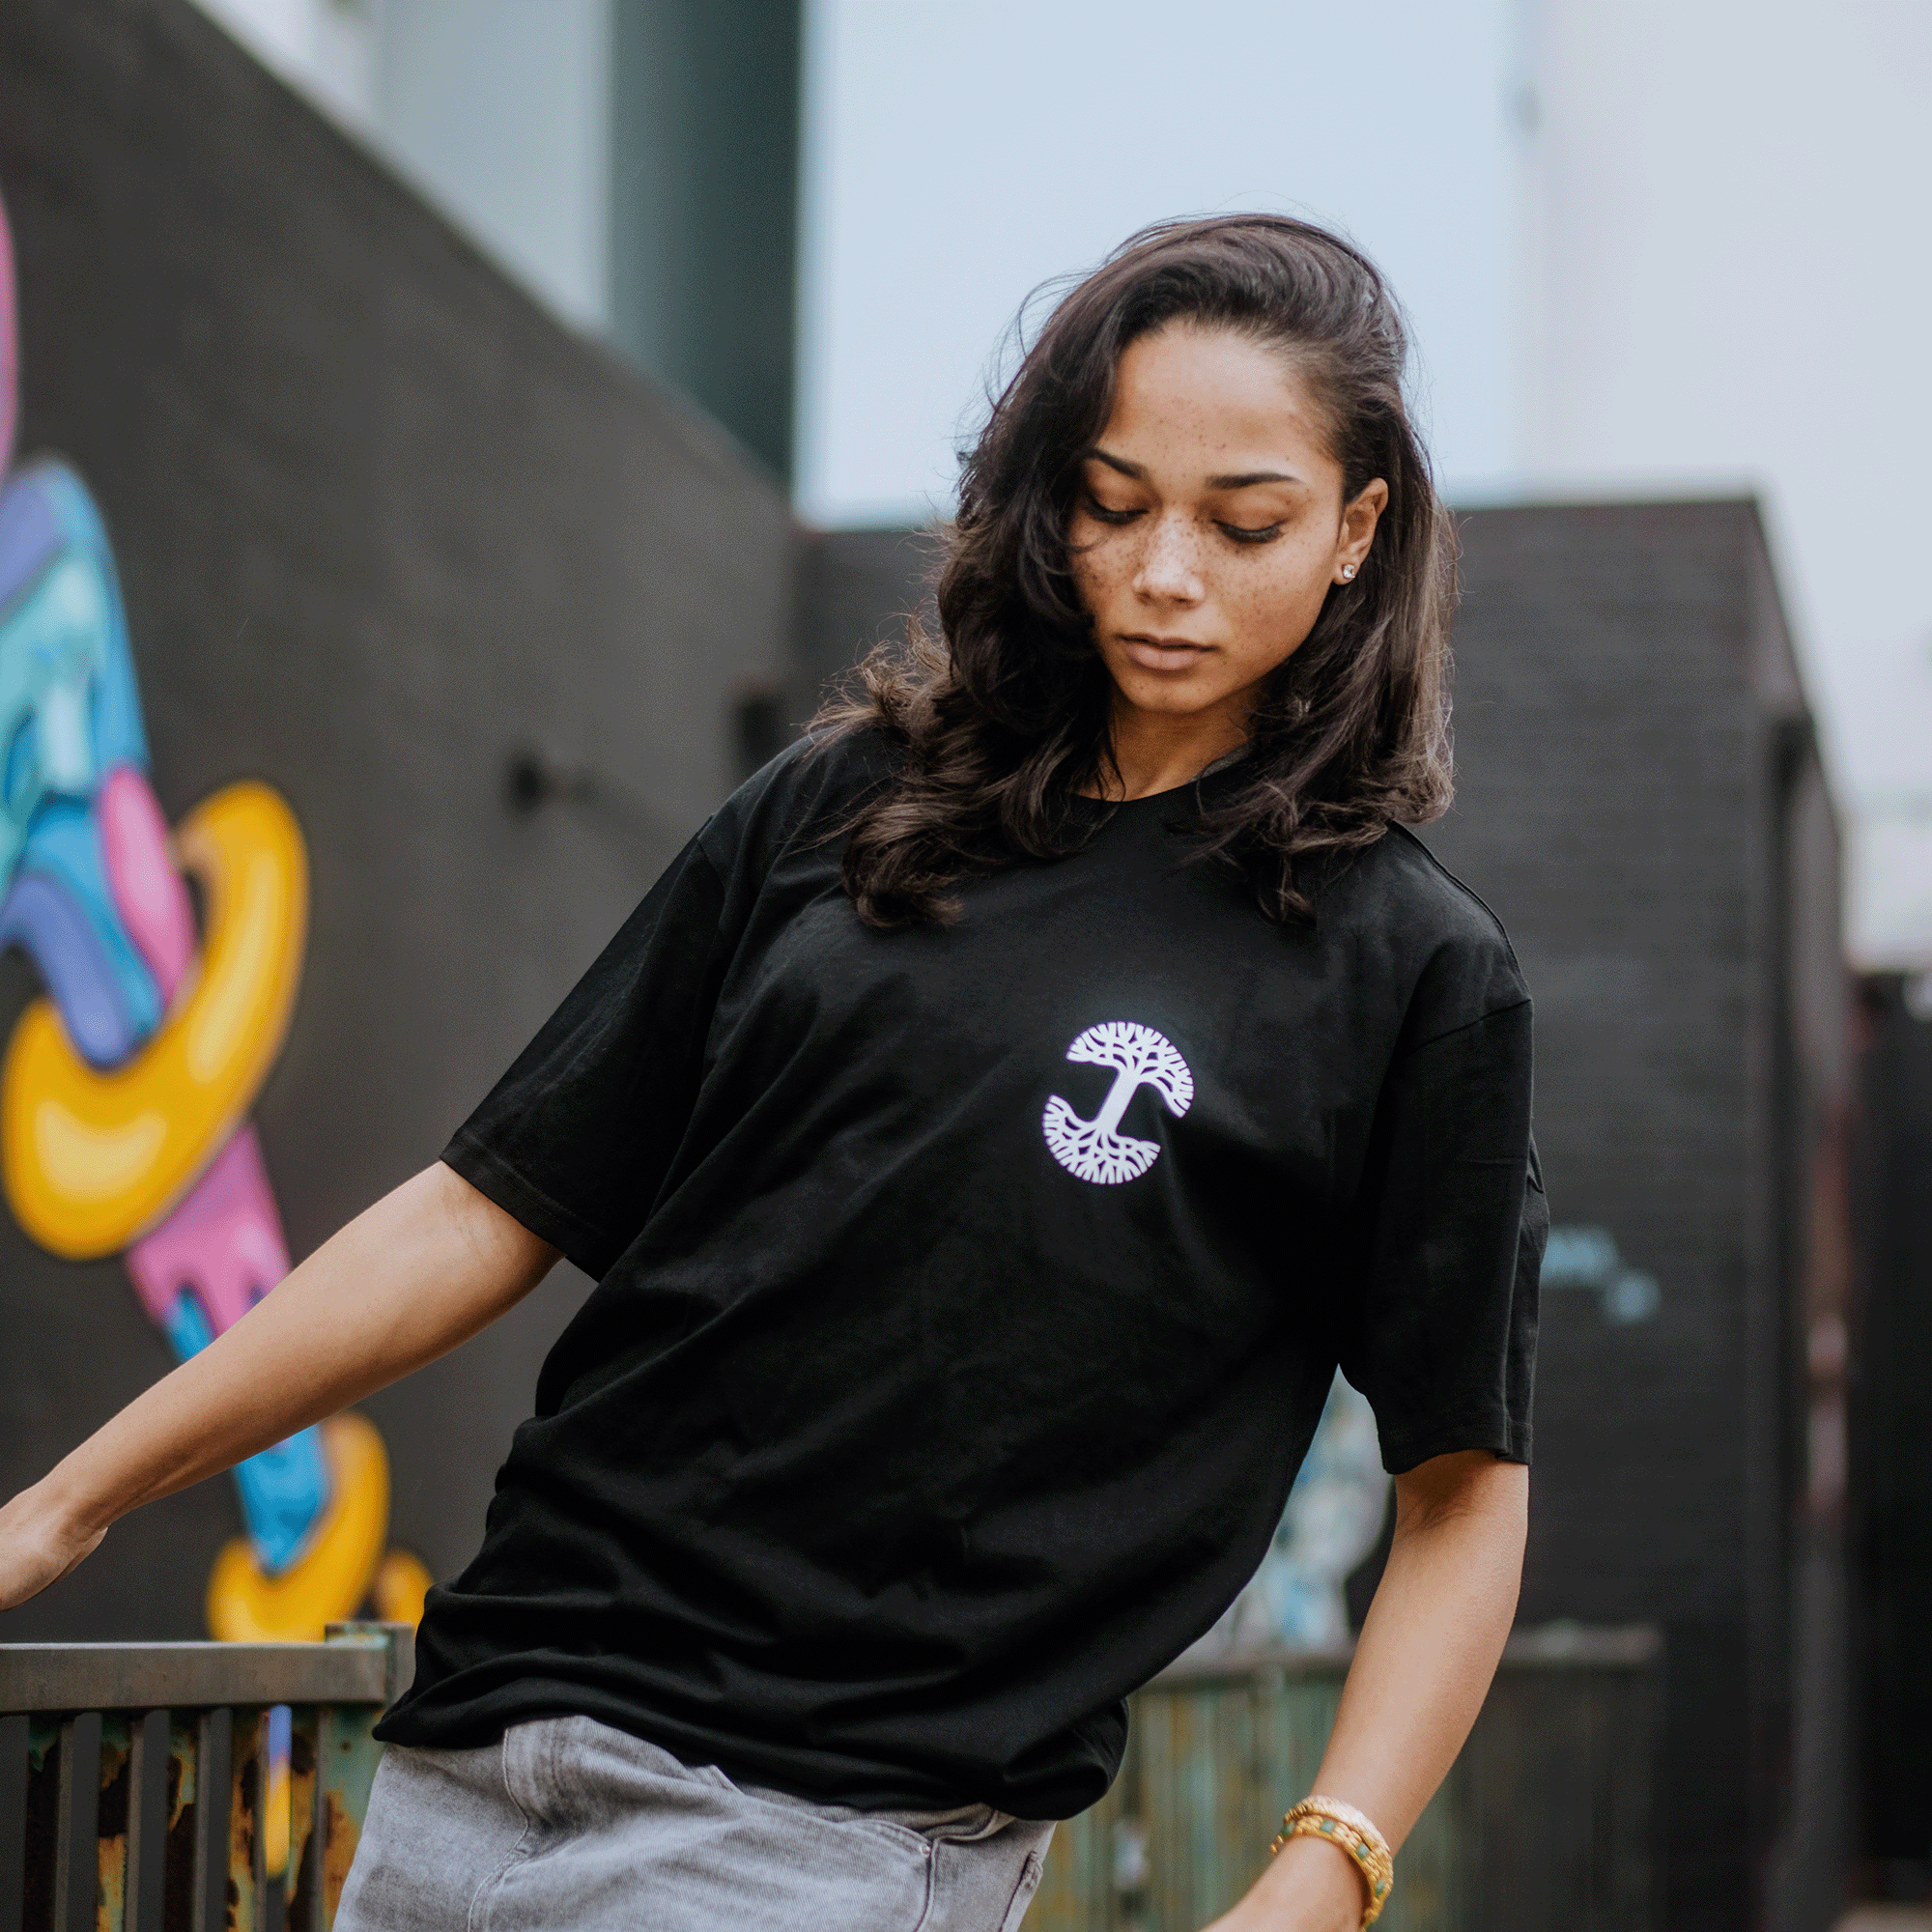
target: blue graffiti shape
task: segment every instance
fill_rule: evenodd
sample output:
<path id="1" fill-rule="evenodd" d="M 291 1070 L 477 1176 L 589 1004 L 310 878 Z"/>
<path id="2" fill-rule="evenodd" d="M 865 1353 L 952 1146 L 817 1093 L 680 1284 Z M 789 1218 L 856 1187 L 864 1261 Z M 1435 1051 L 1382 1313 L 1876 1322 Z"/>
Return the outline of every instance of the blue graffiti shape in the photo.
<path id="1" fill-rule="evenodd" d="M 12 877 L 39 808 L 51 796 L 86 804 L 108 766 L 125 761 L 146 769 L 148 757 L 118 583 L 101 521 L 79 479 L 59 463 L 43 462 L 23 468 L 0 496 L 0 884 Z"/>
<path id="2" fill-rule="evenodd" d="M 1629 1266 L 1619 1254 L 1617 1243 L 1607 1231 L 1599 1227 L 1577 1226 L 1551 1228 L 1540 1280 L 1547 1290 L 1590 1290 L 1600 1294 L 1603 1318 L 1612 1325 L 1627 1326 L 1652 1320 L 1661 1309 L 1661 1289 L 1654 1275 Z"/>
<path id="3" fill-rule="evenodd" d="M 244 1461 L 234 1470 L 249 1531 L 259 1559 L 270 1575 L 280 1575 L 302 1553 L 305 1541 L 318 1522 L 327 1495 L 327 1474 L 321 1428 L 314 1425 Z M 169 1341 L 184 1361 L 213 1340 L 213 1326 L 197 1295 L 184 1291 L 173 1303 L 166 1325 Z"/>

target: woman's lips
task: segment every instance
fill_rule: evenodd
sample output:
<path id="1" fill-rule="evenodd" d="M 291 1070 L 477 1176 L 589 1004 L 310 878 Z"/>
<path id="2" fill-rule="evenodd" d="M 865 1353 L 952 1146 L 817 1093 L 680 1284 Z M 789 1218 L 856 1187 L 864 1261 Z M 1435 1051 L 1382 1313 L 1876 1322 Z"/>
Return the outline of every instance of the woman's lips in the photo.
<path id="1" fill-rule="evenodd" d="M 1134 663 L 1151 669 L 1164 671 L 1179 671 L 1191 668 L 1204 658 L 1211 647 L 1185 639 L 1128 635 L 1121 639 Z"/>

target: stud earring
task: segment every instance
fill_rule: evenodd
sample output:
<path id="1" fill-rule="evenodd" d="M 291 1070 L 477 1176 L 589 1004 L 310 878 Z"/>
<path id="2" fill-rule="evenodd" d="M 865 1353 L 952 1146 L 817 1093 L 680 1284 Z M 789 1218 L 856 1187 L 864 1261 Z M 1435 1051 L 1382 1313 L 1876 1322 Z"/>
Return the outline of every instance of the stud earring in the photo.
<path id="1" fill-rule="evenodd" d="M 1352 563 L 1342 566 L 1342 576 L 1345 582 L 1351 581 L 1356 572 L 1356 566 Z"/>

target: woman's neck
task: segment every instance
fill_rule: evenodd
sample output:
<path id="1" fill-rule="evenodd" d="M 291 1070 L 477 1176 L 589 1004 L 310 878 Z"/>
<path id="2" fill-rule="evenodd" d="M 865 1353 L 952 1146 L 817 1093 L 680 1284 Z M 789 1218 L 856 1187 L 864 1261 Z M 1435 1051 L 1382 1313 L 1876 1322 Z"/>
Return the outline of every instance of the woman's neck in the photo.
<path id="1" fill-rule="evenodd" d="M 1117 702 L 1111 724 L 1111 753 L 1087 791 L 1111 803 L 1126 802 L 1181 787 L 1247 740 L 1243 722 L 1222 707 L 1196 714 L 1152 713 Z"/>

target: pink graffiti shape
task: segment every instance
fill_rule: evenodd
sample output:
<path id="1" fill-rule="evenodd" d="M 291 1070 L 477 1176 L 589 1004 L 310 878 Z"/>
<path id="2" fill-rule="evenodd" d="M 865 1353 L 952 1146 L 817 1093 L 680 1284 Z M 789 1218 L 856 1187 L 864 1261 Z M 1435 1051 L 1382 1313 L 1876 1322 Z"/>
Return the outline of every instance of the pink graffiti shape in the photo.
<path id="1" fill-rule="evenodd" d="M 109 887 L 128 935 L 156 977 L 164 1001 L 170 999 L 192 958 L 195 939 L 191 901 L 170 855 L 165 819 L 146 777 L 134 766 L 118 765 L 107 774 L 97 796 L 96 810 Z"/>
<path id="2" fill-rule="evenodd" d="M 253 1124 L 243 1124 L 162 1224 L 128 1249 L 126 1267 L 150 1317 L 163 1326 L 181 1293 L 196 1293 L 214 1334 L 226 1330 L 289 1271 L 286 1244 Z M 124 764 L 105 776 L 96 805 L 108 886 L 130 938 L 154 973 L 164 998 L 171 997 L 192 959 L 195 940 L 191 902 L 170 856 L 165 819 L 144 774 Z"/>
<path id="3" fill-rule="evenodd" d="M 132 1244 L 124 1256 L 128 1271 L 150 1317 L 163 1326 L 179 1294 L 189 1290 L 199 1297 L 213 1333 L 224 1332 L 289 1272 L 286 1246 L 253 1124 L 242 1125 L 202 1177 L 157 1228 Z"/>

